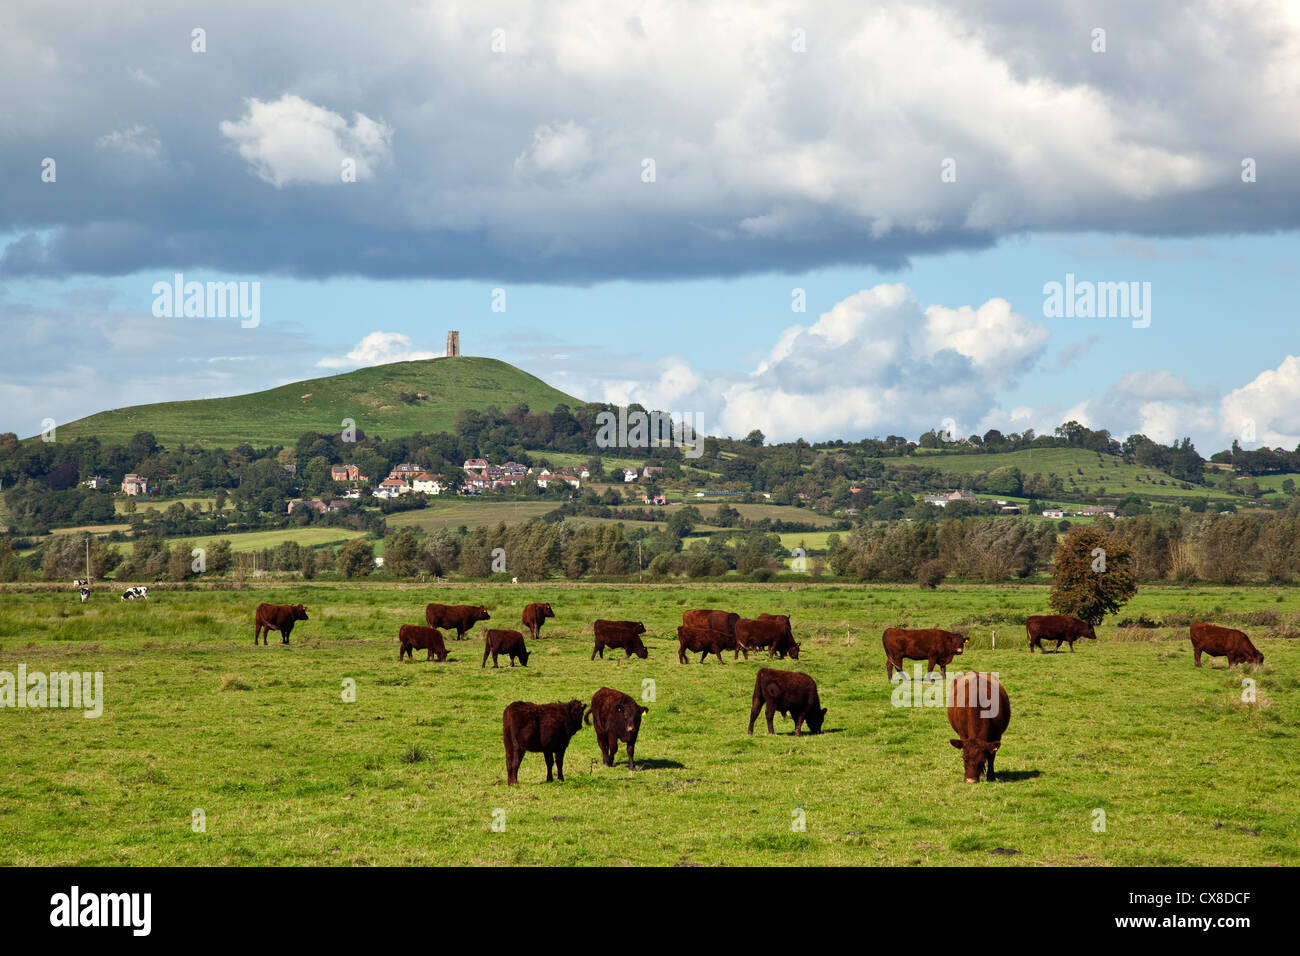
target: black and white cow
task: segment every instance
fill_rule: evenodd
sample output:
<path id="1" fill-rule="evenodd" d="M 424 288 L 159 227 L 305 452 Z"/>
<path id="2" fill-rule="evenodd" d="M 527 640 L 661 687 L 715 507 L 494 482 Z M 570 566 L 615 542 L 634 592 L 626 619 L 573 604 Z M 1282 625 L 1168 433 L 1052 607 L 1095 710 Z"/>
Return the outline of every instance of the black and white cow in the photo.
<path id="1" fill-rule="evenodd" d="M 81 602 L 85 602 L 90 596 L 90 591 L 88 587 L 84 586 L 80 588 L 79 593 Z"/>
<path id="2" fill-rule="evenodd" d="M 92 582 L 90 579 L 77 579 L 73 581 L 74 587 L 81 589 L 88 588 Z"/>
<path id="3" fill-rule="evenodd" d="M 147 586 L 133 586 L 125 591 L 122 595 L 121 601 L 136 599 L 147 599 L 148 595 L 148 590 Z"/>

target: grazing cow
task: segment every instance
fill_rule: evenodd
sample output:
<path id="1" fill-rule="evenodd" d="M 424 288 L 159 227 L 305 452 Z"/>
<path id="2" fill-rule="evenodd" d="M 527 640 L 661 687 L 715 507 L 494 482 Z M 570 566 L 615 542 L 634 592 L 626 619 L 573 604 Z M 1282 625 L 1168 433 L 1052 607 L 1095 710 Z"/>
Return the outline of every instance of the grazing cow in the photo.
<path id="1" fill-rule="evenodd" d="M 503 654 L 508 656 L 512 668 L 517 657 L 523 666 L 527 666 L 529 656 L 522 634 L 514 630 L 490 629 L 486 632 L 483 659 L 481 667 L 485 667 L 489 653 L 493 660 L 494 668 L 498 667 L 498 655 Z"/>
<path id="2" fill-rule="evenodd" d="M 1240 663 L 1263 664 L 1264 656 L 1255 647 L 1243 631 L 1195 621 L 1190 627 L 1190 637 L 1194 650 L 1195 666 L 1200 669 L 1202 652 L 1212 657 L 1227 656 L 1229 667 Z"/>
<path id="3" fill-rule="evenodd" d="M 931 674 L 936 664 L 940 666 L 942 675 L 946 682 L 946 666 L 954 657 L 963 653 L 967 637 L 953 632 L 936 629 L 918 629 L 886 628 L 882 639 L 887 661 L 887 679 L 891 679 L 895 669 L 903 673 L 902 663 L 903 659 L 928 660 L 927 677 Z"/>
<path id="4" fill-rule="evenodd" d="M 581 728 L 586 707 L 581 701 L 576 699 L 565 703 L 536 704 L 520 701 L 509 704 L 503 712 L 503 736 L 506 755 L 507 779 L 508 785 L 516 785 L 518 781 L 518 769 L 526 752 L 542 752 L 547 766 L 547 783 L 552 781 L 552 764 L 563 782 L 563 758 L 570 740 Z"/>
<path id="5" fill-rule="evenodd" d="M 448 605 L 429 603 L 426 608 L 426 621 L 428 626 L 445 630 L 456 629 L 457 640 L 463 639 L 465 633 L 473 627 L 476 622 L 490 620 L 490 616 L 484 606 Z"/>
<path id="6" fill-rule="evenodd" d="M 777 711 L 795 721 L 795 736 L 802 736 L 802 725 L 806 721 L 811 733 L 820 733 L 828 709 L 821 708 L 816 681 L 806 674 L 761 667 L 757 674 L 753 694 L 748 732 L 752 736 L 754 724 L 761 709 L 766 705 L 766 720 L 769 733 L 774 733 L 773 716 Z"/>
<path id="7" fill-rule="evenodd" d="M 950 740 L 952 747 L 962 750 L 965 768 L 965 782 L 976 783 L 987 766 L 987 780 L 994 781 L 994 757 L 1011 716 L 1011 709 L 1006 691 L 992 674 L 969 672 L 954 680 L 947 710 L 950 724 L 959 737 Z"/>
<path id="8" fill-rule="evenodd" d="M 418 649 L 427 649 L 426 660 L 433 660 L 435 656 L 439 662 L 445 662 L 448 656 L 442 634 L 435 628 L 417 625 L 402 625 L 399 629 L 399 662 L 405 657 L 413 661 L 413 650 Z"/>
<path id="9" fill-rule="evenodd" d="M 604 648 L 624 648 L 628 659 L 634 654 L 643 659 L 648 658 L 648 651 L 639 635 L 645 633 L 646 629 L 641 622 L 597 620 L 594 624 L 595 641 L 591 659 L 595 659 L 598 653 L 603 660 Z"/>
<path id="10" fill-rule="evenodd" d="M 754 619 L 741 619 L 736 622 L 735 633 L 737 642 L 742 648 L 753 649 L 764 647 L 769 648 L 769 658 L 775 656 L 783 659 L 787 654 L 792 658 L 798 660 L 800 645 L 793 640 L 788 616 L 769 615 Z"/>
<path id="11" fill-rule="evenodd" d="M 1056 641 L 1056 651 L 1060 649 L 1061 644 L 1068 642 L 1073 654 L 1075 641 L 1084 638 L 1096 640 L 1095 630 L 1092 624 L 1071 616 L 1061 615 L 1035 615 L 1026 618 L 1026 627 L 1031 655 L 1036 645 L 1040 651 L 1047 653 L 1041 643 L 1044 639 Z"/>
<path id="12" fill-rule="evenodd" d="M 132 586 L 122 593 L 121 600 L 123 601 L 139 599 L 147 599 L 148 595 L 148 588 L 145 586 Z"/>
<path id="13" fill-rule="evenodd" d="M 81 589 L 89 587 L 92 583 L 91 579 L 76 579 L 73 583 L 74 587 Z"/>
<path id="14" fill-rule="evenodd" d="M 735 650 L 740 647 L 735 636 L 712 628 L 682 625 L 677 628 L 679 643 L 679 662 L 684 664 L 688 662 L 686 656 L 687 652 L 701 652 L 701 664 L 710 653 L 716 655 L 720 663 L 724 663 L 720 653 L 727 649 Z M 746 659 L 749 653 L 745 649 Z"/>
<path id="15" fill-rule="evenodd" d="M 737 613 L 718 610 L 703 609 L 684 611 L 682 615 L 683 626 L 701 628 L 710 628 L 733 636 L 735 624 L 740 618 Z"/>
<path id="16" fill-rule="evenodd" d="M 743 651 L 747 660 L 749 650 L 735 641 L 735 624 L 740 618 L 738 613 L 719 610 L 702 609 L 683 612 L 683 626 L 698 628 L 707 628 L 719 631 L 730 639 L 730 647 L 733 651 L 733 660 Z"/>
<path id="17" fill-rule="evenodd" d="M 264 646 L 268 643 L 270 630 L 275 630 L 281 633 L 282 637 L 281 643 L 287 645 L 296 621 L 308 621 L 308 616 L 304 605 L 276 605 L 263 603 L 258 605 L 255 614 L 255 646 L 260 636 Z"/>
<path id="18" fill-rule="evenodd" d="M 529 630 L 531 639 L 535 640 L 539 639 L 540 631 L 545 619 L 555 617 L 550 603 L 530 603 L 523 610 L 521 621 Z"/>
<path id="19" fill-rule="evenodd" d="M 89 598 L 91 593 L 88 587 L 82 586 L 79 591 L 80 601 L 85 602 Z"/>
<path id="20" fill-rule="evenodd" d="M 640 705 L 629 695 L 607 687 L 603 687 L 594 694 L 585 722 L 593 725 L 605 766 L 612 768 L 620 740 L 627 744 L 628 770 L 634 770 L 634 751 L 643 715 L 648 712 L 648 708 Z"/>

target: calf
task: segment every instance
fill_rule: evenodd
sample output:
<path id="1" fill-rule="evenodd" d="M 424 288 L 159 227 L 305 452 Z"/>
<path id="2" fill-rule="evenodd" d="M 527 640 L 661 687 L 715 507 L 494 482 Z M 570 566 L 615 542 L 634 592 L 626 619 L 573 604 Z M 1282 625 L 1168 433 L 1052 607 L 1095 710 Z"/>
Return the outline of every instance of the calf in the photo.
<path id="1" fill-rule="evenodd" d="M 1074 653 L 1074 642 L 1082 638 L 1097 640 L 1093 624 L 1074 617 L 1063 615 L 1035 615 L 1026 618 L 1026 627 L 1031 655 L 1036 646 L 1045 653 L 1042 643 L 1043 639 L 1056 641 L 1056 648 L 1058 652 L 1062 643 L 1069 643 L 1071 653 Z"/>
<path id="2" fill-rule="evenodd" d="M 976 783 L 987 766 L 987 780 L 994 781 L 994 757 L 1011 716 L 1008 694 L 992 674 L 969 672 L 954 680 L 947 710 L 950 724 L 959 737 L 950 740 L 951 745 L 963 752 L 966 783 Z"/>
<path id="3" fill-rule="evenodd" d="M 784 658 L 787 654 L 792 658 L 798 660 L 800 645 L 793 640 L 789 618 L 783 615 L 764 615 L 757 619 L 741 619 L 736 622 L 735 633 L 737 642 L 742 648 L 753 649 L 764 647 L 769 648 L 769 658 L 774 656 Z"/>
<path id="4" fill-rule="evenodd" d="M 941 669 L 941 674 L 946 682 L 946 666 L 954 657 L 963 653 L 967 637 L 953 632 L 936 629 L 918 629 L 886 628 L 882 638 L 887 661 L 887 679 L 891 679 L 895 669 L 903 673 L 902 663 L 903 659 L 928 660 L 927 677 L 931 674 L 937 663 Z"/>
<path id="5" fill-rule="evenodd" d="M 490 629 L 486 632 L 483 659 L 481 667 L 485 667 L 489 653 L 493 660 L 494 668 L 498 668 L 498 655 L 504 654 L 508 656 L 512 668 L 517 657 L 523 666 L 527 666 L 529 656 L 522 634 L 514 630 Z"/>
<path id="6" fill-rule="evenodd" d="M 1202 653 L 1214 657 L 1227 656 L 1229 667 L 1240 663 L 1263 664 L 1264 656 L 1255 647 L 1243 631 L 1195 621 L 1190 627 L 1190 637 L 1194 651 L 1195 666 L 1200 669 Z"/>
<path id="7" fill-rule="evenodd" d="M 426 621 L 428 626 L 446 630 L 455 629 L 458 640 L 463 639 L 466 632 L 473 627 L 476 622 L 489 620 L 490 616 L 484 606 L 450 605 L 431 603 L 426 606 Z"/>
<path id="8" fill-rule="evenodd" d="M 435 628 L 417 625 L 402 625 L 399 629 L 399 662 L 405 657 L 413 661 L 413 650 L 418 649 L 427 649 L 426 660 L 433 660 L 436 653 L 438 662 L 445 662 L 448 656 L 442 634 Z"/>
<path id="9" fill-rule="evenodd" d="M 506 755 L 507 785 L 518 785 L 518 769 L 526 752 L 542 752 L 547 766 L 547 783 L 552 781 L 552 766 L 554 762 L 559 780 L 563 781 L 563 758 L 569 742 L 582 726 L 585 705 L 577 699 L 564 703 L 536 704 L 520 701 L 509 704 L 503 712 L 503 737 Z"/>
<path id="10" fill-rule="evenodd" d="M 80 601 L 84 603 L 89 598 L 91 593 L 89 588 L 82 586 L 79 591 Z"/>
<path id="11" fill-rule="evenodd" d="M 276 630 L 282 634 L 282 643 L 287 645 L 296 621 L 308 621 L 308 616 L 304 605 L 276 605 L 263 603 L 258 605 L 255 614 L 255 646 L 260 636 L 264 646 L 268 643 L 270 630 Z"/>
<path id="12" fill-rule="evenodd" d="M 711 652 L 716 655 L 720 663 L 724 663 L 720 652 L 726 649 L 736 649 L 739 645 L 734 635 L 729 635 L 713 628 L 682 625 L 677 630 L 679 641 L 679 663 L 688 663 L 686 655 L 688 651 L 701 653 L 701 664 Z M 746 649 L 746 659 L 748 654 Z"/>
<path id="13" fill-rule="evenodd" d="M 521 621 L 529 630 L 531 639 L 535 640 L 539 638 L 540 631 L 545 619 L 555 617 L 550 603 L 530 603 L 523 610 Z"/>
<path id="14" fill-rule="evenodd" d="M 753 694 L 748 732 L 752 736 L 754 724 L 761 709 L 766 705 L 766 720 L 769 733 L 774 733 L 773 716 L 776 711 L 795 720 L 795 736 L 801 736 L 802 725 L 806 721 L 811 733 L 820 733 L 828 709 L 821 708 L 816 681 L 806 674 L 762 668 L 757 673 Z"/>
<path id="15" fill-rule="evenodd" d="M 607 687 L 603 687 L 594 694 L 585 722 L 593 724 L 595 732 L 605 766 L 612 768 L 620 740 L 627 744 L 628 770 L 634 770 L 634 750 L 642 718 L 649 708 L 640 705 L 629 695 Z"/>
<path id="16" fill-rule="evenodd" d="M 598 653 L 603 660 L 604 648 L 624 648 L 628 659 L 634 654 L 643 659 L 648 658 L 648 651 L 640 637 L 646 630 L 642 622 L 597 620 L 594 624 L 595 641 L 591 659 L 595 659 Z"/>

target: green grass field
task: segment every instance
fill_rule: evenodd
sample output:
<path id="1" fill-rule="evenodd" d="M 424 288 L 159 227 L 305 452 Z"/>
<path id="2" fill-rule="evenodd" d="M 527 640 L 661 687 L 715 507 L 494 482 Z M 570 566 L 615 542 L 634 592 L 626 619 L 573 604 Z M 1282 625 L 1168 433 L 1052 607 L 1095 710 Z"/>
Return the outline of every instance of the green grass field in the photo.
<path id="1" fill-rule="evenodd" d="M 231 550 L 235 552 L 259 550 L 274 547 L 285 541 L 291 540 L 304 547 L 313 547 L 328 544 L 340 544 L 355 537 L 363 536 L 364 532 L 338 527 L 311 527 L 223 534 L 170 539 L 191 541 L 195 547 L 206 547 L 219 540 L 230 540 Z"/>
<path id="2" fill-rule="evenodd" d="M 1183 503 L 1190 498 L 1229 499 L 1233 497 L 1215 489 L 1192 485 L 1189 490 L 1180 488 L 1179 483 L 1163 472 L 1142 466 L 1126 464 L 1119 458 L 1078 448 L 1046 448 L 995 454 L 968 454 L 964 455 L 920 453 L 913 459 L 901 459 L 898 464 L 940 469 L 944 472 L 963 475 L 979 471 L 989 472 L 1004 467 L 1017 467 L 1024 474 L 1058 475 L 1065 484 L 1065 492 L 1061 497 L 1062 502 L 1073 502 L 1072 492 L 1093 495 L 1103 486 L 1107 496 L 1135 493 L 1146 499 Z"/>
<path id="3" fill-rule="evenodd" d="M 86 720 L 77 710 L 0 710 L 0 865 L 106 864 L 660 864 L 1293 865 L 1300 861 L 1300 746 L 1300 645 L 1282 635 L 1300 615 L 1300 591 L 1262 588 L 1143 589 L 1123 615 L 1193 613 L 1222 620 L 1244 611 L 1274 611 L 1276 626 L 1247 628 L 1268 659 L 1262 668 L 1193 667 L 1185 629 L 1119 631 L 1110 622 L 1073 654 L 1028 655 L 1020 619 L 1045 607 L 1046 588 L 1020 585 L 943 587 L 735 585 L 589 586 L 550 583 L 524 586 L 311 585 L 212 591 L 151 589 L 148 602 L 123 603 L 101 592 L 83 606 L 71 592 L 7 593 L 0 603 L 0 670 L 104 672 L 104 715 Z M 997 672 L 1010 695 L 1013 716 L 997 760 L 999 781 L 967 786 L 942 708 L 892 706 L 879 634 L 889 624 L 965 626 L 974 640 L 961 666 Z M 767 660 L 678 664 L 672 635 L 683 608 L 713 606 L 791 613 L 804 653 L 775 666 L 807 672 L 819 681 L 827 733 L 796 739 L 790 722 L 777 717 L 777 735 L 745 734 L 755 670 Z M 568 750 L 565 783 L 546 784 L 542 756 L 527 755 L 517 788 L 506 788 L 500 713 L 509 701 L 587 699 L 603 684 L 640 697 L 648 679 L 655 688 L 637 750 L 639 769 L 603 768 L 591 728 L 583 728 Z M 432 599 L 487 604 L 496 626 L 515 627 L 523 602 L 548 599 L 557 609 L 527 668 L 480 669 L 482 623 L 442 663 L 398 663 L 396 630 Z M 648 625 L 649 660 L 589 660 L 591 619 L 640 618 Z M 288 645 L 252 646 L 252 610 L 262 600 L 307 603 L 310 615 Z M 1258 681 L 1257 703 L 1242 703 L 1242 677 Z M 1106 832 L 1094 832 L 1095 810 L 1105 811 Z M 347 681 L 355 681 L 355 703 L 341 696 Z M 192 829 L 195 810 L 204 813 L 205 832 Z M 807 832 L 791 829 L 801 810 Z"/>

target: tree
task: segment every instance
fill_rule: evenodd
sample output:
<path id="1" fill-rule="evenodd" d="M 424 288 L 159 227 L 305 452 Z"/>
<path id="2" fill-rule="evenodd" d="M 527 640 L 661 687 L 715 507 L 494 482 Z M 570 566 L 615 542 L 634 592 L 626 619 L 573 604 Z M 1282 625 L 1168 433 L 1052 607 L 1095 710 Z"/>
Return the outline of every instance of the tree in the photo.
<path id="1" fill-rule="evenodd" d="M 340 573 L 346 578 L 351 578 L 368 574 L 374 565 L 374 551 L 372 542 L 363 537 L 359 537 L 350 540 L 340 550 L 337 561 L 337 567 Z"/>
<path id="2" fill-rule="evenodd" d="M 1048 603 L 1060 613 L 1075 616 L 1096 626 L 1106 614 L 1113 614 L 1137 592 L 1134 558 L 1132 548 L 1117 536 L 1095 526 L 1074 528 L 1057 546 L 1053 558 L 1054 581 Z"/>
<path id="3" fill-rule="evenodd" d="M 748 434 L 744 440 L 744 444 L 754 447 L 761 447 L 765 443 L 766 437 L 762 431 L 758 429 L 754 429 Z"/>
<path id="4" fill-rule="evenodd" d="M 395 577 L 410 577 L 418 570 L 418 561 L 420 553 L 420 543 L 415 534 L 410 528 L 404 528 L 385 540 L 385 552 L 384 569 Z"/>

